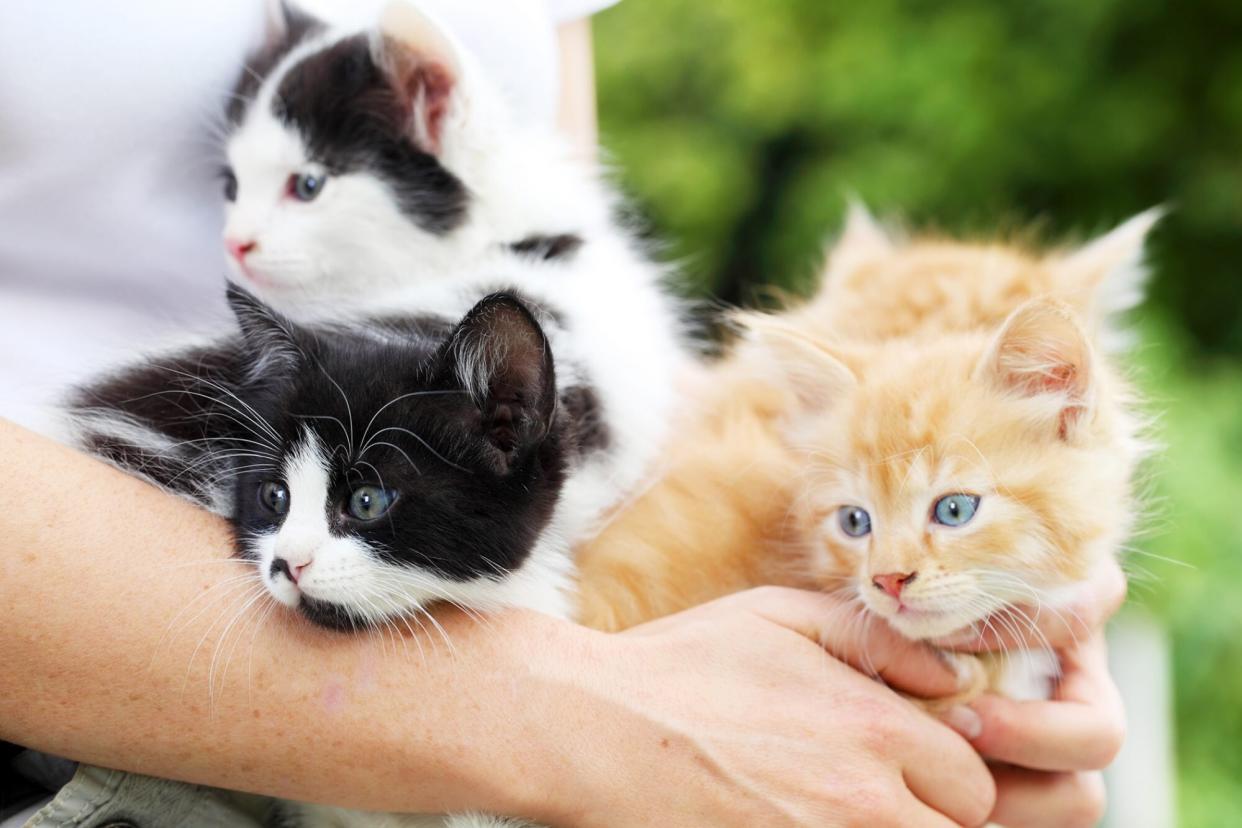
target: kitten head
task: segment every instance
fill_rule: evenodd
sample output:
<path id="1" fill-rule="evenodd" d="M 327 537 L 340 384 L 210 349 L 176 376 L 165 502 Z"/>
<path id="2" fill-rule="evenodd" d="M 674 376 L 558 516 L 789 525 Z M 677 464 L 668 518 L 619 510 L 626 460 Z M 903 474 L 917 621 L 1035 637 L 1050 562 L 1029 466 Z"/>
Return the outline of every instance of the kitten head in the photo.
<path id="1" fill-rule="evenodd" d="M 313 621 L 334 628 L 366 627 L 400 617 L 442 600 L 482 608 L 506 603 L 509 588 L 542 544 L 549 544 L 548 529 L 565 475 L 562 422 L 558 416 L 553 364 L 544 334 L 531 312 L 515 297 L 499 293 L 483 299 L 456 325 L 379 321 L 365 327 L 307 329 L 290 322 L 235 287 L 229 295 L 254 367 L 238 395 L 238 416 L 252 425 L 248 437 L 238 443 L 233 521 L 240 551 L 257 565 L 264 584 L 277 601 L 296 608 Z"/>
<path id="2" fill-rule="evenodd" d="M 1004 607 L 1059 605 L 1096 562 L 1117 551 L 1131 523 L 1130 477 L 1138 456 L 1132 422 L 1121 406 L 1121 391 L 1071 308 L 1055 300 L 1039 297 L 1022 304 L 996 331 L 847 344 L 823 340 L 778 317 L 752 320 L 761 345 L 789 379 L 801 404 L 788 423 L 791 446 L 806 454 L 804 490 L 797 507 L 809 546 L 798 575 L 825 589 L 844 590 L 909 638 L 932 638 L 972 626 Z"/>
<path id="3" fill-rule="evenodd" d="M 876 221 L 860 204 L 851 207 L 842 233 L 830 250 L 817 298 L 793 315 L 833 336 L 873 338 L 996 329 L 1021 302 L 1040 296 L 1052 295 L 1074 308 L 1090 333 L 1111 351 L 1123 340 L 1115 331 L 1119 316 L 1141 302 L 1146 272 L 1143 262 L 1146 237 L 1164 212 L 1156 207 L 1136 216 L 1078 249 L 1039 252 L 1004 243 L 967 243 L 934 236 L 908 237 Z"/>
<path id="4" fill-rule="evenodd" d="M 387 4 L 376 26 L 364 31 L 340 31 L 291 10 L 271 26 L 274 36 L 243 77 L 230 108 L 231 133 L 227 143 L 225 240 L 234 279 L 278 306 L 290 299 L 348 297 L 358 290 L 440 272 L 439 264 L 463 253 L 458 246 L 472 203 L 470 174 L 492 137 L 504 133 L 505 115 L 470 59 L 434 22 L 405 0 Z"/>

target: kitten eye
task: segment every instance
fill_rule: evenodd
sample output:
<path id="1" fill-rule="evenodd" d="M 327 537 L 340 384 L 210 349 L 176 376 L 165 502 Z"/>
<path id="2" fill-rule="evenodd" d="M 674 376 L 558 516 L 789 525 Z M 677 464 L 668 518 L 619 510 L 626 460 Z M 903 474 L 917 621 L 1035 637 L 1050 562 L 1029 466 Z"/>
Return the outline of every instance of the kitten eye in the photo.
<path id="1" fill-rule="evenodd" d="M 841 528 L 849 537 L 862 537 L 867 535 L 872 531 L 870 513 L 858 506 L 842 506 L 838 511 L 838 521 Z"/>
<path id="2" fill-rule="evenodd" d="M 229 167 L 224 167 L 221 171 L 220 175 L 223 182 L 223 195 L 226 201 L 231 202 L 235 202 L 238 194 L 238 182 L 234 171 Z"/>
<path id="3" fill-rule="evenodd" d="M 258 498 L 261 506 L 277 515 L 283 515 L 289 510 L 289 493 L 287 487 L 282 483 L 275 481 L 266 481 L 258 488 Z"/>
<path id="4" fill-rule="evenodd" d="M 357 488 L 352 492 L 347 507 L 347 511 L 350 516 L 361 521 L 369 521 L 374 520 L 382 516 L 389 510 L 396 499 L 395 492 L 376 486 L 365 485 Z"/>
<path id="5" fill-rule="evenodd" d="M 979 496 L 958 493 L 945 496 L 939 499 L 933 507 L 933 515 L 935 522 L 947 526 L 954 527 L 966 524 L 973 518 L 977 510 L 980 500 Z"/>
<path id="6" fill-rule="evenodd" d="M 296 174 L 290 176 L 287 187 L 288 194 L 301 201 L 308 202 L 313 200 L 320 194 L 326 181 L 326 176 L 309 174 Z"/>

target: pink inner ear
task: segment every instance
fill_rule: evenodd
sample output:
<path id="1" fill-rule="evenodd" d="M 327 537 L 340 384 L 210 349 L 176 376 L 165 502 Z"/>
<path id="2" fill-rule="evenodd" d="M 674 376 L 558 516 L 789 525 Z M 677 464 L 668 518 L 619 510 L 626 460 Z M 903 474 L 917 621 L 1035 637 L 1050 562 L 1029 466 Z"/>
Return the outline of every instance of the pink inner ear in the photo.
<path id="1" fill-rule="evenodd" d="M 1057 428 L 1060 438 L 1066 439 L 1087 410 L 1090 391 L 1090 348 L 1082 332 L 1066 309 L 1050 304 L 1040 303 L 1020 310 L 1008 321 L 995 346 L 994 369 L 1003 385 L 1027 395 L 1057 394 L 1064 397 L 1065 403 L 1058 416 Z"/>
<path id="2" fill-rule="evenodd" d="M 439 154 L 442 148 L 443 124 L 449 108 L 454 77 L 447 68 L 437 63 L 428 63 L 414 67 L 407 85 L 408 94 L 414 103 L 413 112 L 417 140 L 431 154 Z"/>

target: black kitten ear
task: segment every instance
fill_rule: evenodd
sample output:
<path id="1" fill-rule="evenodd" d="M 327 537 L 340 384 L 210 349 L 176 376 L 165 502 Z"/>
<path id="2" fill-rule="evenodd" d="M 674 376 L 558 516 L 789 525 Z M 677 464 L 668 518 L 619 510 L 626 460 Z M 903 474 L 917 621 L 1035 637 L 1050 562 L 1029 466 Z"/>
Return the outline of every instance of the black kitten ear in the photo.
<path id="1" fill-rule="evenodd" d="M 557 401 L 554 362 L 546 337 L 532 312 L 514 295 L 498 293 L 484 298 L 467 314 L 446 343 L 442 355 L 444 368 L 451 372 L 457 383 L 469 393 L 481 412 L 484 436 L 495 455 L 497 472 L 506 473 L 515 461 L 546 436 L 552 422 Z"/>
<path id="2" fill-rule="evenodd" d="M 302 355 L 295 336 L 295 325 L 260 301 L 245 289 L 231 283 L 227 287 L 227 300 L 236 318 L 248 351 L 254 358 L 249 372 L 252 378 L 262 378 L 290 371 L 298 365 Z"/>

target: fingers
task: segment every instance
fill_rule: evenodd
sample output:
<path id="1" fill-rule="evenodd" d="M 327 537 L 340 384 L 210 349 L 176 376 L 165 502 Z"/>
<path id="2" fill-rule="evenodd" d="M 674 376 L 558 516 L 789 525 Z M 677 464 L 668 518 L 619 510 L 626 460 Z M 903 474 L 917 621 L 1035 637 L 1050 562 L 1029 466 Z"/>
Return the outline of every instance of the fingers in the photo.
<path id="1" fill-rule="evenodd" d="M 984 823 L 993 808 L 995 797 L 994 780 L 987 766 L 966 741 L 953 731 L 929 718 L 917 714 L 889 738 L 901 744 L 889 744 L 889 749 L 903 758 L 903 776 L 910 791 L 922 802 L 961 825 L 979 825 Z"/>
<path id="2" fill-rule="evenodd" d="M 1109 559 L 1096 567 L 1076 598 L 1066 606 L 1057 608 L 1048 607 L 1036 608 L 1021 606 L 999 613 L 980 631 L 971 630 L 936 640 L 938 646 L 972 652 L 987 651 L 1023 646 L 1060 648 L 1073 646 L 1091 637 L 1120 607 L 1125 600 L 1127 584 L 1124 572 L 1115 560 Z"/>
<path id="3" fill-rule="evenodd" d="M 1046 702 L 1020 702 L 992 695 L 981 696 L 970 705 L 981 720 L 981 732 L 971 742 L 987 758 L 1035 769 L 1050 771 L 1080 771 L 1101 769 L 1111 763 L 1125 738 L 1124 710 L 1120 696 L 1109 675 L 1102 636 L 1098 637 L 1082 647 L 1068 652 L 1063 659 L 1065 672 L 1055 700 Z"/>
<path id="4" fill-rule="evenodd" d="M 763 587 L 733 596 L 734 600 L 770 621 L 793 630 L 818 643 L 834 656 L 857 669 L 909 694 L 924 698 L 934 698 L 952 695 L 960 689 L 961 680 L 953 667 L 932 648 L 901 636 L 880 620 L 867 618 L 860 607 L 825 594 L 782 587 Z"/>
<path id="5" fill-rule="evenodd" d="M 981 821 L 962 823 L 948 817 L 916 799 L 912 799 L 898 808 L 893 824 L 902 828 L 913 826 L 917 828 L 958 828 L 963 825 L 972 826 L 982 824 Z"/>
<path id="6" fill-rule="evenodd" d="M 997 802 L 989 821 L 1012 828 L 1086 828 L 1097 825 L 1102 818 L 1106 804 L 1106 795 L 1102 775 L 1097 772 L 1069 773 L 1045 773 L 1010 767 L 999 767 L 994 770 L 997 786 Z"/>

